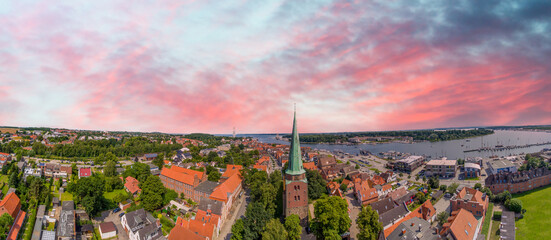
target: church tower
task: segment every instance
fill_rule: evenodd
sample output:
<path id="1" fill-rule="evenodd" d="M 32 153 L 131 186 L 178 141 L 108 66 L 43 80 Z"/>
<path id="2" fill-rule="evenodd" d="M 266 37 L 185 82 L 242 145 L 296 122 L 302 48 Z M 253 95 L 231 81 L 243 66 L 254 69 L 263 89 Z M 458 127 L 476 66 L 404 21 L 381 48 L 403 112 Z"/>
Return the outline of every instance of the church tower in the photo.
<path id="1" fill-rule="evenodd" d="M 295 214 L 298 215 L 301 220 L 301 225 L 306 226 L 308 218 L 308 185 L 306 176 L 301 157 L 301 153 L 299 137 L 296 122 L 296 108 L 294 114 L 292 136 L 290 149 L 288 166 L 284 174 L 285 185 L 284 190 L 284 207 L 285 217 Z"/>

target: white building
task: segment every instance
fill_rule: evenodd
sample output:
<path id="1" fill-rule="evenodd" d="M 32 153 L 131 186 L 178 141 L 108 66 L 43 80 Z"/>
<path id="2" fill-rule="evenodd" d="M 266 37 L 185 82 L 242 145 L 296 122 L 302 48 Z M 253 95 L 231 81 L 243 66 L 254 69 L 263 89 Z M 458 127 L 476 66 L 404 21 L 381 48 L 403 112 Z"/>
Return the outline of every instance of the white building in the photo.
<path id="1" fill-rule="evenodd" d="M 99 227 L 100 234 L 102 239 L 106 239 L 115 237 L 117 235 L 116 231 L 116 227 L 114 223 L 112 222 L 103 222 L 105 223 L 101 223 Z"/>

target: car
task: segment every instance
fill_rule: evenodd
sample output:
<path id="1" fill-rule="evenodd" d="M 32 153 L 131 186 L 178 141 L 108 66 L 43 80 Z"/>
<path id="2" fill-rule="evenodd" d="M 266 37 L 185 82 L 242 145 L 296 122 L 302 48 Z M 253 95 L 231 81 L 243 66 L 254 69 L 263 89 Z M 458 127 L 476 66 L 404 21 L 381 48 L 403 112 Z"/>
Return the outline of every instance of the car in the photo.
<path id="1" fill-rule="evenodd" d="M 451 194 L 449 193 L 447 193 L 443 196 L 446 198 L 451 198 Z"/>
<path id="2" fill-rule="evenodd" d="M 121 212 L 123 213 L 119 214 L 119 217 L 121 217 L 125 215 L 125 212 Z"/>
<path id="3" fill-rule="evenodd" d="M 116 213 L 120 211 L 122 209 L 119 208 L 117 208 L 113 210 L 113 213 Z"/>

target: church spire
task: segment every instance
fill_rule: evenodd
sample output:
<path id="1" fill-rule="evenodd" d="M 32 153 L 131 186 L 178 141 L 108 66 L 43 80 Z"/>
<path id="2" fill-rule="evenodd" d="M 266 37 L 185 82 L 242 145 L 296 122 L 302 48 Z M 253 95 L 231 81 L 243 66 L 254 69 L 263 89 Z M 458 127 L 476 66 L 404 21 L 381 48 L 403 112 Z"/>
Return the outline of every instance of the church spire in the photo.
<path id="1" fill-rule="evenodd" d="M 303 169 L 303 165 L 301 157 L 301 152 L 299 136 L 297 129 L 296 118 L 296 104 L 295 106 L 293 124 L 292 136 L 290 148 L 289 158 L 289 162 L 288 167 L 285 173 L 287 174 L 294 175 L 299 175 L 305 173 L 305 170 Z"/>

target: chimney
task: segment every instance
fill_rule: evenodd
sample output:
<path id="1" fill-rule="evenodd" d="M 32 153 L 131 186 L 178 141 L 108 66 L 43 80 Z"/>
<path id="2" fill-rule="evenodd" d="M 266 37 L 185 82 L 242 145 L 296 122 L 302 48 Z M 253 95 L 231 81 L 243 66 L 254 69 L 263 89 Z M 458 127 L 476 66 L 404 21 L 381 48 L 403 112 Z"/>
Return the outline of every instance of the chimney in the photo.
<path id="1" fill-rule="evenodd" d="M 421 232 L 421 224 L 418 225 L 419 229 L 419 232 Z"/>

